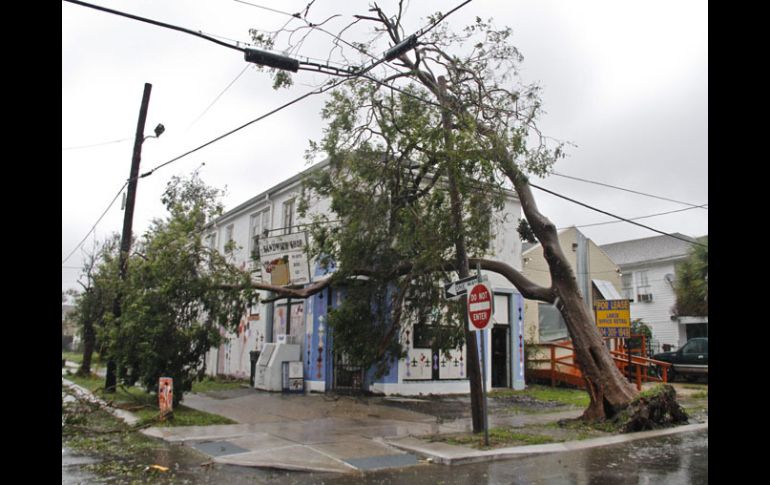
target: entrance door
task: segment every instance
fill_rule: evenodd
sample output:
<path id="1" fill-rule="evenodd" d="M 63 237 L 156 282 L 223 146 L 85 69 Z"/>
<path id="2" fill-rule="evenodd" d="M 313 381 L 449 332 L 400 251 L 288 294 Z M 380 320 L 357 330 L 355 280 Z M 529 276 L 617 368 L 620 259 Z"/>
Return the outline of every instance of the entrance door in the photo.
<path id="1" fill-rule="evenodd" d="M 509 332 L 511 328 L 507 325 L 494 325 L 492 329 L 491 356 L 491 373 L 492 387 L 510 387 L 509 370 L 509 347 L 510 337 Z"/>
<path id="2" fill-rule="evenodd" d="M 364 371 L 362 367 L 352 364 L 346 354 L 334 352 L 334 367 L 333 371 L 334 375 L 333 384 L 333 388 L 335 392 L 352 394 L 361 393 L 363 389 Z"/>

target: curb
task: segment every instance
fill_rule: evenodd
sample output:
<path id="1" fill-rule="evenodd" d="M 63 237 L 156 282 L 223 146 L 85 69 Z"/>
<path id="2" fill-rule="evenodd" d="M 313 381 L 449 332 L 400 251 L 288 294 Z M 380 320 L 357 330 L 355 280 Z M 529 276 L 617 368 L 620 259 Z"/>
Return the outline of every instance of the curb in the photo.
<path id="1" fill-rule="evenodd" d="M 482 451 L 444 443 L 429 443 L 411 437 L 398 440 L 388 440 L 387 443 L 400 449 L 413 452 L 434 462 L 446 465 L 456 465 L 501 460 L 536 454 L 554 453 L 599 447 L 662 436 L 708 429 L 708 422 L 663 429 L 640 432 L 576 441 L 538 445 L 529 445 Z"/>
<path id="2" fill-rule="evenodd" d="M 97 404 L 111 414 L 124 421 L 127 425 L 132 426 L 138 423 L 141 420 L 134 414 L 124 410 L 111 407 L 104 401 L 96 396 L 88 390 L 63 377 L 62 378 L 62 383 L 76 393 L 80 397 L 84 399 Z"/>

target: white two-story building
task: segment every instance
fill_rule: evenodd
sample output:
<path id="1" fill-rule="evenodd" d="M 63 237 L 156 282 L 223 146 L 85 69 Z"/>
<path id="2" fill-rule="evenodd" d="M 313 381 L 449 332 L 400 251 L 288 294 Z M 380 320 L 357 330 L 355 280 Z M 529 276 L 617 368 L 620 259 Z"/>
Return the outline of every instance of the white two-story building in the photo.
<path id="1" fill-rule="evenodd" d="M 384 376 L 376 378 L 370 369 L 350 369 L 346 364 L 344 357 L 334 352 L 333 333 L 326 324 L 326 314 L 345 298 L 345 289 L 327 289 L 307 299 L 283 299 L 255 305 L 246 312 L 236 332 L 225 334 L 225 343 L 207 354 L 207 373 L 249 378 L 251 370 L 250 352 L 263 350 L 268 343 L 291 342 L 299 345 L 305 390 L 321 392 L 352 387 L 379 393 L 410 395 L 437 393 L 468 393 L 467 359 L 464 347 L 451 350 L 447 356 L 426 344 L 407 327 L 399 335 L 407 351 L 406 357 L 392 364 Z M 265 268 L 250 258 L 260 238 L 300 233 L 308 221 L 299 218 L 297 210 L 302 192 L 302 178 L 313 170 L 325 170 L 328 162 L 321 162 L 303 172 L 268 189 L 225 213 L 213 222 L 204 237 L 209 244 L 223 253 L 228 251 L 235 264 L 242 268 L 252 270 L 254 278 L 265 278 Z M 488 387 L 524 387 L 524 360 L 522 330 L 523 318 L 523 299 L 508 280 L 494 273 L 488 273 L 489 284 L 494 290 L 494 327 L 484 337 Z M 502 210 L 494 215 L 494 252 L 486 257 L 502 261 L 521 270 L 521 243 L 516 229 L 521 215 L 521 205 L 512 191 Z M 327 274 L 311 259 L 306 270 L 309 282 L 315 282 Z M 329 210 L 329 201 L 321 199 L 310 202 L 310 213 L 321 213 Z M 267 292 L 262 292 L 263 300 L 270 297 Z"/>
<path id="2" fill-rule="evenodd" d="M 666 236 L 656 236 L 602 245 L 601 249 L 619 266 L 622 272 L 621 282 L 623 297 L 631 300 L 631 314 L 634 319 L 639 318 L 652 329 L 653 342 L 660 347 L 670 347 L 673 351 L 685 344 L 689 338 L 708 336 L 708 317 L 683 317 L 674 315 L 673 309 L 676 302 L 674 285 L 676 278 L 676 265 L 686 260 L 692 245 L 686 241 Z M 673 235 L 695 242 L 692 237 L 677 233 Z"/>

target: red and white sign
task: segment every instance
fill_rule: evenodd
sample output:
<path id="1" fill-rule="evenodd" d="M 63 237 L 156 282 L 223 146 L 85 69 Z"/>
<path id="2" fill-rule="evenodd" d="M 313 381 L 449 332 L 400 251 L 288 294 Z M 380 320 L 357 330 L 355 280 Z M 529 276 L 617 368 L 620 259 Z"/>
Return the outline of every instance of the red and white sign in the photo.
<path id="1" fill-rule="evenodd" d="M 467 304 L 469 325 L 470 330 L 474 331 L 483 330 L 488 327 L 492 319 L 493 307 L 493 294 L 489 287 L 483 283 L 476 284 L 469 292 Z"/>

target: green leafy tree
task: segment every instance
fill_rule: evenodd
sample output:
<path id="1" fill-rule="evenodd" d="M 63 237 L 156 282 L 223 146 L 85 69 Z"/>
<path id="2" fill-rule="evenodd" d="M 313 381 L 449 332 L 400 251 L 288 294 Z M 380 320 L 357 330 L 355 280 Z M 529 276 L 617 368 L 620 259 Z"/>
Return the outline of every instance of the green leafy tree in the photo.
<path id="1" fill-rule="evenodd" d="M 168 212 L 167 218 L 154 220 L 148 230 L 136 244 L 129 261 L 129 270 L 122 293 L 123 297 L 119 325 L 109 325 L 108 339 L 111 353 L 117 363 L 118 377 L 125 384 L 140 383 L 148 391 L 157 391 L 159 377 L 172 377 L 174 381 L 174 405 L 179 402 L 195 380 L 203 377 L 205 370 L 205 354 L 212 347 L 220 344 L 219 326 L 232 330 L 237 324 L 254 293 L 247 289 L 250 276 L 231 265 L 226 256 L 206 246 L 201 237 L 208 221 L 222 212 L 221 191 L 205 186 L 196 173 L 188 178 L 174 177 L 165 190 L 162 200 Z"/>
<path id="2" fill-rule="evenodd" d="M 679 264 L 676 269 L 676 281 L 674 287 L 676 297 L 675 314 L 681 316 L 708 316 L 708 238 L 704 237 L 700 242 L 704 245 L 693 245 L 687 260 Z"/>
<path id="3" fill-rule="evenodd" d="M 79 283 L 83 290 L 75 298 L 75 307 L 73 316 L 82 337 L 83 347 L 83 358 L 76 375 L 85 376 L 90 375 L 93 355 L 95 351 L 99 350 L 104 341 L 101 337 L 108 317 L 111 313 L 118 283 L 118 254 L 120 238 L 119 234 L 114 234 L 97 245 L 91 253 L 86 254 Z"/>
<path id="4" fill-rule="evenodd" d="M 637 393 L 619 372 L 596 327 L 577 286 L 575 274 L 560 246 L 555 224 L 539 211 L 528 180 L 532 174 L 543 176 L 563 154 L 563 143 L 552 143 L 536 126 L 543 109 L 538 86 L 517 82 L 518 66 L 523 57 L 510 42 L 511 28 L 498 28 L 480 18 L 458 33 L 449 31 L 439 12 L 411 50 L 399 54 L 390 62 L 386 77 L 375 79 L 368 73 L 362 81 L 349 81 L 347 87 L 335 93 L 322 114 L 329 122 L 322 143 L 311 145 L 311 156 L 323 151 L 330 158 L 330 169 L 310 186 L 321 196 L 331 197 L 331 209 L 342 223 L 335 227 L 326 221 L 314 228 L 316 255 L 334 257 L 339 264 L 339 278 L 369 278 L 377 288 L 375 295 L 395 295 L 388 306 L 370 304 L 370 308 L 390 308 L 392 326 L 400 321 L 400 312 L 408 311 L 410 300 L 430 304 L 435 294 L 426 286 L 413 286 L 413 281 L 437 280 L 428 271 L 455 271 L 461 278 L 468 275 L 471 264 L 480 263 L 484 269 L 500 272 L 527 298 L 555 304 L 565 320 L 591 401 L 582 418 L 589 420 L 609 419 L 628 406 Z M 480 258 L 488 248 L 475 235 L 489 240 L 488 221 L 480 218 L 478 232 L 471 229 L 471 212 L 490 214 L 495 205 L 493 195 L 506 188 L 515 190 L 530 230 L 542 245 L 552 281 L 548 288 L 536 285 L 508 265 Z M 393 46 L 404 41 L 401 1 L 397 15 L 389 15 L 375 4 L 355 21 L 373 22 L 378 36 L 384 35 Z M 475 333 L 465 332 L 474 431 L 481 430 L 481 390 Z M 328 282 L 318 282 L 302 292 L 278 292 L 286 296 L 308 295 Z M 399 95 L 390 91 L 398 85 Z"/>
<path id="5" fill-rule="evenodd" d="M 451 304 L 445 312 L 430 312 L 444 305 L 440 283 L 452 280 L 451 272 L 439 270 L 454 252 L 455 241 L 459 236 L 475 254 L 482 255 L 488 251 L 492 233 L 492 211 L 502 208 L 505 194 L 483 159 L 466 161 L 455 182 L 466 196 L 461 203 L 461 213 L 464 223 L 460 233 L 451 220 L 451 199 L 446 193 L 447 156 L 444 148 L 440 109 L 420 101 L 429 94 L 414 84 L 404 88 L 404 93 L 394 94 L 362 79 L 334 93 L 322 112 L 328 123 L 323 140 L 309 152 L 310 159 L 323 152 L 329 159 L 328 169 L 318 171 L 306 180 L 305 198 L 299 209 L 306 216 L 314 198 L 331 199 L 331 212 L 313 215 L 311 254 L 323 263 L 334 261 L 338 268 L 332 284 L 343 283 L 349 294 L 340 307 L 330 313 L 329 322 L 334 331 L 335 347 L 364 368 L 379 364 L 384 371 L 393 360 L 403 357 L 403 349 L 398 336 L 415 324 L 430 325 L 435 345 L 445 351 L 465 344 L 462 321 L 462 305 Z M 474 140 L 457 137 L 456 143 L 470 149 Z M 365 272 L 366 280 L 353 279 Z"/>

